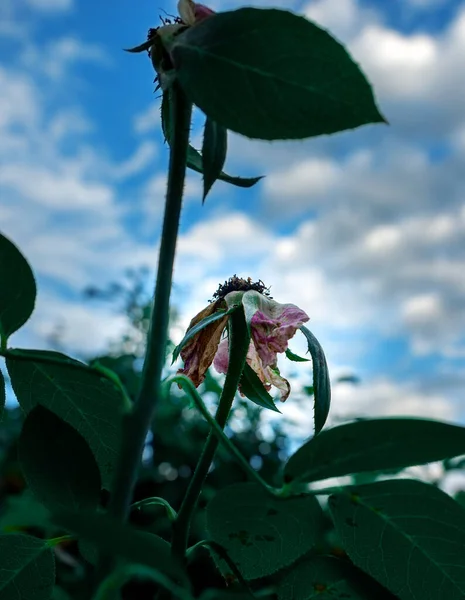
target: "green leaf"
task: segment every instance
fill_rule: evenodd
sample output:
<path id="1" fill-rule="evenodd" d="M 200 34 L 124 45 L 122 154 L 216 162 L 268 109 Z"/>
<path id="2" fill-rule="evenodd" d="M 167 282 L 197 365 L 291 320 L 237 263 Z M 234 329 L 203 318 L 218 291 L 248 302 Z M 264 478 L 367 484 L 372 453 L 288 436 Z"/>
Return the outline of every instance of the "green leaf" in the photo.
<path id="1" fill-rule="evenodd" d="M 52 524 L 50 520 L 50 512 L 42 503 L 38 502 L 31 492 L 27 489 L 20 495 L 12 495 L 8 496 L 2 508 L 0 519 L 0 531 L 4 533 L 16 531 L 20 529 L 32 528 L 41 529 L 44 533 L 45 537 L 49 537 L 54 526 Z"/>
<path id="2" fill-rule="evenodd" d="M 210 118 L 227 128 L 248 137 L 270 140 L 277 139 L 299 139 L 351 129 L 369 123 L 376 123 L 385 121 L 376 105 L 371 87 L 358 66 L 351 58 L 342 45 L 323 29 L 305 19 L 285 10 L 244 8 L 235 11 L 219 13 L 180 34 L 173 44 L 172 55 L 178 79 L 189 99 L 194 103 Z"/>
<path id="3" fill-rule="evenodd" d="M 392 480 L 356 487 L 330 497 L 329 502 L 330 511 L 344 548 L 354 563 L 387 588 L 401 600 L 421 600 L 432 599 L 463 600 L 465 596 L 465 512 L 454 500 L 434 486 L 411 480 Z"/>
<path id="4" fill-rule="evenodd" d="M 0 421 L 1 421 L 6 402 L 5 383 L 4 377 L 2 372 L 0 369 Z"/>
<path id="5" fill-rule="evenodd" d="M 39 404 L 27 415 L 19 440 L 18 455 L 22 471 L 30 488 L 44 505 L 52 508 L 56 505 L 72 508 L 77 510 L 98 507 L 100 499 L 101 481 L 98 467 L 90 448 L 82 437 L 73 427 Z"/>
<path id="6" fill-rule="evenodd" d="M 117 520 L 102 513 L 86 511 L 75 512 L 70 510 L 58 509 L 53 516 L 53 520 L 59 525 L 75 533 L 81 538 L 95 545 L 102 551 L 135 563 L 152 567 L 174 579 L 180 579 L 184 584 L 187 580 L 184 571 L 172 555 L 170 544 L 157 535 L 137 530 L 121 523 Z"/>
<path id="7" fill-rule="evenodd" d="M 19 356 L 9 352 L 6 361 L 13 389 L 23 410 L 28 413 L 38 405 L 44 406 L 77 430 L 89 445 L 100 469 L 103 486 L 109 490 L 120 446 L 122 415 L 127 408 L 125 399 L 117 386 L 94 370 L 79 362 L 63 356 L 63 364 L 56 364 L 51 360 L 56 360 L 57 353 L 42 351 L 30 351 L 22 350 Z"/>
<path id="8" fill-rule="evenodd" d="M 318 502 L 313 496 L 286 498 L 275 498 L 256 483 L 242 483 L 226 487 L 218 492 L 208 505 L 206 513 L 208 530 L 211 538 L 223 547 L 246 579 L 255 579 L 269 575 L 292 563 L 315 546 L 320 536 L 322 524 L 322 512 Z"/>
<path id="9" fill-rule="evenodd" d="M 72 600 L 68 593 L 62 588 L 57 586 L 55 586 L 51 597 L 52 600 Z"/>
<path id="10" fill-rule="evenodd" d="M 181 342 L 180 342 L 173 351 L 172 365 L 176 361 L 183 347 L 194 337 L 201 331 L 211 324 L 233 313 L 238 307 L 234 307 L 227 310 L 220 310 L 196 323 L 196 325 L 188 330 L 185 335 Z"/>
<path id="11" fill-rule="evenodd" d="M 265 388 L 258 376 L 246 362 L 242 375 L 240 383 L 240 391 L 250 400 L 259 406 L 279 413 L 281 412 L 276 406 L 271 396 Z"/>
<path id="12" fill-rule="evenodd" d="M 169 90 L 163 92 L 161 113 L 162 115 L 162 127 L 165 138 L 168 144 L 171 145 L 172 133 L 172 127 L 169 126 L 170 122 L 170 97 Z M 250 188 L 263 178 L 263 176 L 248 178 L 231 176 L 222 171 L 221 172 L 218 179 L 241 188 Z M 203 161 L 202 154 L 190 145 L 189 144 L 187 154 L 187 167 L 198 173 L 203 174 Z"/>
<path id="13" fill-rule="evenodd" d="M 204 176 L 203 203 L 207 195 L 215 182 L 219 177 L 221 173 L 226 159 L 227 151 L 227 129 L 207 117 L 205 124 L 202 151 L 203 168 Z"/>
<path id="14" fill-rule="evenodd" d="M 62 588 L 57 586 L 55 586 L 51 597 L 52 600 L 72 600 L 68 593 Z"/>
<path id="15" fill-rule="evenodd" d="M 291 350 L 287 349 L 285 353 L 287 358 L 292 361 L 295 362 L 309 362 L 309 359 L 304 358 L 297 355 L 292 352 Z"/>
<path id="16" fill-rule="evenodd" d="M 322 429 L 328 416 L 331 402 L 331 390 L 329 374 L 326 358 L 323 350 L 320 344 L 313 334 L 303 325 L 300 329 L 307 339 L 308 349 L 312 357 L 313 375 L 314 413 L 315 437 Z"/>
<path id="17" fill-rule="evenodd" d="M 135 47 L 127 49 L 123 50 L 129 53 L 138 53 L 149 50 L 154 44 L 156 36 L 154 35 L 149 39 L 141 44 Z"/>
<path id="18" fill-rule="evenodd" d="M 315 481 L 348 474 L 372 471 L 388 471 L 414 465 L 418 465 L 453 457 L 465 453 L 465 428 L 435 421 L 410 418 L 386 418 L 380 419 L 359 421 L 342 425 L 325 431 L 302 446 L 289 460 L 284 469 L 285 482 L 297 481 L 304 482 Z"/>
<path id="19" fill-rule="evenodd" d="M 17 600 L 21 599 L 40 600 L 49 600 L 54 586 L 55 578 L 55 566 L 53 553 L 45 541 L 24 534 L 9 534 L 0 536 L 0 596 L 2 600 Z"/>
<path id="20" fill-rule="evenodd" d="M 333 600 L 337 599 L 364 600 L 386 600 L 393 597 L 386 591 L 381 588 L 374 582 L 366 581 L 361 572 L 345 561 L 325 556 L 315 556 L 302 559 L 299 563 L 292 567 L 286 575 L 279 583 L 277 592 L 278 600 Z M 376 596 L 373 592 L 373 583 L 376 588 Z"/>
<path id="21" fill-rule="evenodd" d="M 20 328 L 30 317 L 34 308 L 36 296 L 36 286 L 34 277 L 30 266 L 17 247 L 0 233 L 0 338 L 4 346 L 9 336 Z"/>
<path id="22" fill-rule="evenodd" d="M 162 573 L 158 570 L 144 565 L 134 564 L 119 565 L 101 585 L 92 600 L 101 600 L 120 599 L 121 596 L 119 592 L 120 588 L 132 578 L 140 578 L 153 581 L 168 590 L 176 600 L 194 600 L 192 595 L 186 590 L 174 584 Z"/>

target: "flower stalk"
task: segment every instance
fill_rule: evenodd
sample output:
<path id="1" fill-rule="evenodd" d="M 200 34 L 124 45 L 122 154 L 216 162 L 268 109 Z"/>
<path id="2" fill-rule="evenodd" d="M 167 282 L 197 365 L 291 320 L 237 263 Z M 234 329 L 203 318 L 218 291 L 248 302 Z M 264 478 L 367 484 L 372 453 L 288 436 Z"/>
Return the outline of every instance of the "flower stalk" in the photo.
<path id="1" fill-rule="evenodd" d="M 162 372 L 164 366 L 169 320 L 169 307 L 173 270 L 184 186 L 192 106 L 178 85 L 174 84 L 171 91 L 173 112 L 173 137 L 171 146 L 165 211 L 158 262 L 158 267 L 151 320 L 149 329 L 140 390 L 132 410 L 126 418 L 118 467 L 108 509 L 111 515 L 123 521 L 127 518 L 133 491 L 147 434 L 151 424 L 155 406 L 160 395 L 160 387 Z"/>
<path id="2" fill-rule="evenodd" d="M 220 440 L 211 430 L 210 432 L 176 519 L 173 524 L 172 549 L 173 555 L 180 560 L 184 560 L 187 548 L 190 525 L 192 517 L 197 506 L 198 500 L 202 487 L 207 476 Z M 225 426 L 238 388 L 245 362 L 250 339 L 243 311 L 239 310 L 231 314 L 229 326 L 230 350 L 229 368 L 227 372 L 225 382 L 215 417 L 218 424 L 221 428 Z"/>

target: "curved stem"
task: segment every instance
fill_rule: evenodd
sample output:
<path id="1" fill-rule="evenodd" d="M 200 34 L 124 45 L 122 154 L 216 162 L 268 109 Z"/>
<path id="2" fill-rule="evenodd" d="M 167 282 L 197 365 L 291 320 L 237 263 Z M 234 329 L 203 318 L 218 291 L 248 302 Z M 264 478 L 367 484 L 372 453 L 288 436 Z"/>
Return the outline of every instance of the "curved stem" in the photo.
<path id="1" fill-rule="evenodd" d="M 175 84 L 171 92 L 173 123 L 173 137 L 171 145 L 166 203 L 159 255 L 153 308 L 148 336 L 140 390 L 132 411 L 126 418 L 118 466 L 108 510 L 111 515 L 121 520 L 126 520 L 145 441 L 152 419 L 154 408 L 160 393 L 160 383 L 165 357 L 169 318 L 169 305 L 172 282 L 172 277 L 184 185 L 192 105 L 187 99 L 181 89 Z"/>
<path id="2" fill-rule="evenodd" d="M 178 383 L 193 402 L 212 428 L 212 432 L 224 446 L 237 460 L 247 475 L 258 483 L 268 493 L 273 496 L 280 495 L 280 490 L 268 485 L 254 469 L 250 465 L 246 458 L 228 437 L 224 434 L 223 430 L 218 424 L 214 417 L 210 413 L 191 380 L 183 374 L 177 374 L 170 377 L 162 383 L 169 389 L 173 383 Z"/>
<path id="3" fill-rule="evenodd" d="M 199 496 L 219 443 L 219 437 L 210 431 L 193 476 L 190 482 L 177 517 L 173 524 L 172 551 L 175 557 L 183 561 L 186 553 L 191 519 L 197 506 Z M 250 337 L 242 310 L 233 312 L 230 318 L 229 339 L 229 365 L 223 389 L 215 417 L 219 427 L 224 428 L 240 381 L 246 358 Z"/>

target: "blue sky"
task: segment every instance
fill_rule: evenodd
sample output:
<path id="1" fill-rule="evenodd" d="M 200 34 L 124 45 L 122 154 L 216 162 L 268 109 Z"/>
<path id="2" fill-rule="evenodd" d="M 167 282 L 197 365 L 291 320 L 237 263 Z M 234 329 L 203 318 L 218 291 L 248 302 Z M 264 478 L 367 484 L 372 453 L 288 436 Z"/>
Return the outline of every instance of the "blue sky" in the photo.
<path id="1" fill-rule="evenodd" d="M 315 0 L 311 2 L 258 2 L 254 5 L 290 7 L 331 30 L 346 45 L 372 81 L 380 106 L 392 125 L 366 127 L 338 135 L 299 142 L 264 143 L 231 135 L 227 171 L 239 175 L 267 175 L 253 190 L 241 190 L 218 183 L 202 208 L 200 177 L 193 173 L 188 178 L 175 275 L 175 300 L 185 326 L 211 296 L 218 284 L 234 273 L 265 281 L 278 301 L 296 303 L 311 316 L 310 327 L 325 347 L 333 376 L 351 372 L 361 375 L 361 386 L 335 385 L 333 417 L 398 414 L 427 415 L 464 422 L 463 392 L 465 381 L 465 75 L 465 3 L 445 0 Z M 155 266 L 163 202 L 167 156 L 159 126 L 152 67 L 144 55 L 128 55 L 120 49 L 143 42 L 148 27 L 157 25 L 160 12 L 176 13 L 174 3 L 73 0 L 1 0 L 0 13 L 0 229 L 23 249 L 38 276 L 39 296 L 36 311 L 28 325 L 11 340 L 16 345 L 43 347 L 58 323 L 64 325 L 64 343 L 69 353 L 80 355 L 101 350 L 125 327 L 125 321 L 103 305 L 82 303 L 83 288 L 119 280 L 127 267 Z M 310 430 L 311 412 L 289 399 L 282 412 Z M 192 135 L 194 145 L 200 146 L 202 117 L 196 114 Z M 239 7 L 239 2 L 212 3 L 217 10 Z M 304 348 L 297 339 L 292 349 Z"/>

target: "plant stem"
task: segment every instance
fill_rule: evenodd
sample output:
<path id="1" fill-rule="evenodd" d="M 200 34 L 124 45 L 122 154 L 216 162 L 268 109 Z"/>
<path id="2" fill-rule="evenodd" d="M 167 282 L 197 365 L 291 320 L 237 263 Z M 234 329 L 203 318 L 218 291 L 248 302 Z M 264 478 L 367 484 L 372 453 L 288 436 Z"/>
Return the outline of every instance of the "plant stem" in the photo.
<path id="1" fill-rule="evenodd" d="M 132 411 L 126 418 L 118 466 L 108 510 L 111 515 L 124 521 L 127 517 L 147 433 L 151 424 L 154 409 L 160 394 L 160 383 L 164 365 L 169 321 L 169 306 L 173 269 L 184 185 L 192 106 L 178 85 L 174 84 L 171 91 L 173 124 L 173 134 L 171 145 L 165 211 L 158 262 L 158 267 L 151 320 L 147 338 L 147 345 L 139 394 Z"/>
<path id="2" fill-rule="evenodd" d="M 219 439 L 214 433 L 210 431 L 193 476 L 191 480 L 176 519 L 173 524 L 172 549 L 173 555 L 181 561 L 185 559 L 191 520 L 197 506 L 199 496 L 219 443 Z M 245 320 L 243 310 L 239 310 L 230 315 L 229 340 L 229 365 L 224 385 L 215 418 L 219 426 L 223 429 L 226 423 L 240 380 L 244 366 L 250 339 Z"/>

